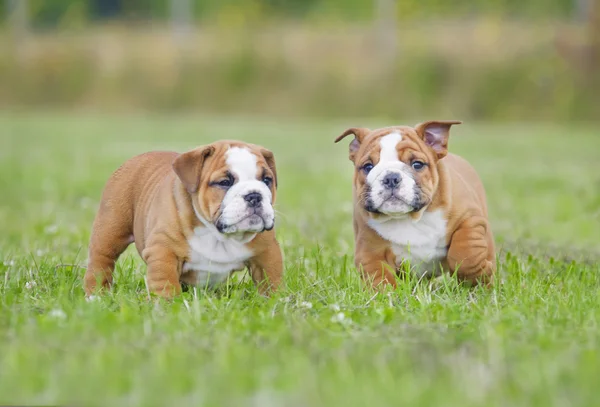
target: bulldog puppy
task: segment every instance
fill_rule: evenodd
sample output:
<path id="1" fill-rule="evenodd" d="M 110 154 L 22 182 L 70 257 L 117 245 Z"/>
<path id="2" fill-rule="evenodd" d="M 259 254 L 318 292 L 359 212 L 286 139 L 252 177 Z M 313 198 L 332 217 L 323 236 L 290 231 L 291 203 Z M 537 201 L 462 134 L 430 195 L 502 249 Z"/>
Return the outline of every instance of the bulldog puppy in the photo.
<path id="1" fill-rule="evenodd" d="M 354 140 L 350 143 L 349 156 L 355 167 L 353 187 L 354 207 L 355 262 L 365 279 L 370 280 L 375 287 L 387 284 L 396 285 L 395 276 L 408 260 L 412 270 L 422 277 L 438 275 L 443 269 L 455 274 L 462 281 L 490 284 L 496 269 L 494 242 L 488 219 L 486 199 L 483 185 L 475 171 L 463 158 L 447 152 L 450 127 L 461 121 L 427 121 L 414 127 L 397 126 L 371 130 L 364 128 L 350 128 L 336 139 L 336 143 L 349 135 L 354 135 Z"/>
<path id="2" fill-rule="evenodd" d="M 151 152 L 134 157 L 123 164 L 111 177 L 106 184 L 91 235 L 88 264 L 84 280 L 85 293 L 89 296 L 99 288 L 111 286 L 115 263 L 122 252 L 133 242 L 147 266 L 147 286 L 152 293 L 169 298 L 181 292 L 181 282 L 208 288 L 227 279 L 231 272 L 248 267 L 250 274 L 260 293 L 265 294 L 281 285 L 282 277 L 282 254 L 274 233 L 274 208 L 277 180 L 275 161 L 272 152 L 259 146 L 235 141 L 220 141 L 180 154 L 173 152 Z"/>

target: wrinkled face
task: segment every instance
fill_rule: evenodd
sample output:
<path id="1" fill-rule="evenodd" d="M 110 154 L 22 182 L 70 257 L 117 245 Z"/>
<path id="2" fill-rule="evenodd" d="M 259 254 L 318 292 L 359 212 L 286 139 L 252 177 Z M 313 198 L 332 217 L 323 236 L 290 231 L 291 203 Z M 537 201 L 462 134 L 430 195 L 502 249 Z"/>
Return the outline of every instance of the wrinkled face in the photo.
<path id="1" fill-rule="evenodd" d="M 355 182 L 359 196 L 365 210 L 371 213 L 387 215 L 393 217 L 405 215 L 411 212 L 418 212 L 431 201 L 431 196 L 435 188 L 434 181 L 436 170 L 434 158 L 417 141 L 407 135 L 406 131 L 395 130 L 375 138 L 369 142 L 357 157 Z"/>
<path id="2" fill-rule="evenodd" d="M 220 206 L 220 214 L 215 223 L 218 230 L 223 233 L 250 232 L 259 232 L 272 229 L 274 225 L 274 211 L 272 205 L 272 197 L 273 175 L 263 159 L 259 166 L 259 157 L 247 148 L 243 147 L 231 147 L 225 154 L 225 166 L 220 175 L 215 173 L 210 182 L 210 187 L 224 191 L 223 199 Z"/>
<path id="3" fill-rule="evenodd" d="M 350 145 L 350 159 L 354 162 L 355 168 L 354 187 L 357 206 L 363 209 L 371 218 L 400 218 L 408 215 L 419 219 L 419 213 L 431 203 L 439 182 L 437 162 L 447 154 L 448 131 L 451 125 L 461 122 L 428 122 L 418 125 L 414 128 L 406 126 L 389 127 L 372 131 L 364 128 L 351 128 L 338 137 L 336 142 L 353 133 L 355 138 Z"/>
<path id="4" fill-rule="evenodd" d="M 274 211 L 273 206 L 276 180 L 275 165 L 272 153 L 261 147 L 238 142 L 221 142 L 183 154 L 180 157 L 190 154 L 189 162 L 184 165 L 179 157 L 174 164 L 176 172 L 196 201 L 194 205 L 197 214 L 215 226 L 218 231 L 224 234 L 234 234 L 257 233 L 272 229 L 274 225 Z M 195 190 L 185 183 L 186 177 L 181 175 L 187 171 L 178 171 L 178 166 L 199 175 Z"/>

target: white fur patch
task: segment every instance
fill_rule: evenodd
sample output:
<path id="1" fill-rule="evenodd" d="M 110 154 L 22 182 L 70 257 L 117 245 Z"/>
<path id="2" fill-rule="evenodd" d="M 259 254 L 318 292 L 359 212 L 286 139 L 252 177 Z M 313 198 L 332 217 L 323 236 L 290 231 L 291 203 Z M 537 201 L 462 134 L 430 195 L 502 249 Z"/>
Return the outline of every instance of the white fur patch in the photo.
<path id="1" fill-rule="evenodd" d="M 200 286 L 213 286 L 227 279 L 232 271 L 242 270 L 245 266 L 245 262 L 253 255 L 252 251 L 245 246 L 246 241 L 240 241 L 233 238 L 228 238 L 224 235 L 213 229 L 208 227 L 195 227 L 193 236 L 189 238 L 188 242 L 190 249 L 189 261 L 185 262 L 183 269 L 184 272 L 192 270 L 196 272 L 198 278 L 196 283 Z"/>
<path id="2" fill-rule="evenodd" d="M 402 140 L 402 135 L 398 133 L 390 133 L 380 139 L 380 145 L 381 149 L 380 154 L 380 161 L 378 162 L 398 161 L 397 149 L 396 148 L 397 144 Z"/>
<path id="3" fill-rule="evenodd" d="M 393 251 L 396 256 L 396 267 L 400 266 L 403 260 L 409 260 L 414 270 L 418 275 L 439 273 L 439 262 L 447 255 L 446 242 L 446 233 L 447 221 L 441 209 L 430 212 L 425 212 L 419 221 L 415 221 L 407 217 L 402 219 L 389 218 L 383 221 L 372 219 L 368 220 L 368 225 L 372 228 L 383 238 L 391 242 Z"/>
<path id="4" fill-rule="evenodd" d="M 409 166 L 399 160 L 398 156 L 397 145 L 402 139 L 402 134 L 395 132 L 382 137 L 379 142 L 381 147 L 379 161 L 367 175 L 367 182 L 371 189 L 370 198 L 373 203 L 374 207 L 383 213 L 392 215 L 397 214 L 403 214 L 413 210 L 409 204 L 415 199 L 415 186 L 416 184 Z M 383 178 L 390 173 L 398 173 L 401 178 L 399 188 L 394 192 L 394 196 L 401 200 L 389 200 L 391 193 L 382 183 Z"/>
<path id="5" fill-rule="evenodd" d="M 254 180 L 256 179 L 258 169 L 257 166 L 257 157 L 246 148 L 232 147 L 226 153 L 226 163 L 232 173 L 238 178 L 239 182 Z"/>

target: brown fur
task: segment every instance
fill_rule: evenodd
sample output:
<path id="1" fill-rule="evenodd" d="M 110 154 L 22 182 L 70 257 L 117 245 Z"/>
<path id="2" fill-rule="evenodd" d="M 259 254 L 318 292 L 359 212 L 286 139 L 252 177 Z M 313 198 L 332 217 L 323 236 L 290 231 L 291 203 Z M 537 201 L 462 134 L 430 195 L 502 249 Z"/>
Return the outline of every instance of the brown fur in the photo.
<path id="1" fill-rule="evenodd" d="M 271 190 L 275 202 L 276 174 L 274 158 L 271 152 L 259 146 L 233 141 L 222 141 L 181 154 L 170 152 L 151 152 L 134 157 L 123 164 L 110 178 L 105 187 L 98 212 L 94 222 L 90 241 L 88 265 L 84 280 L 85 294 L 90 295 L 100 287 L 110 287 L 115 263 L 122 252 L 133 242 L 148 267 L 147 276 L 148 289 L 153 293 L 169 298 L 181 292 L 181 282 L 188 283 L 195 281 L 194 271 L 183 272 L 183 264 L 189 260 L 189 249 L 188 238 L 194 234 L 194 228 L 203 226 L 194 212 L 194 206 L 205 219 L 212 221 L 218 217 L 220 206 L 225 193 L 222 189 L 209 187 L 209 183 L 220 178 L 227 171 L 225 153 L 230 146 L 247 147 L 257 156 L 259 171 L 266 171 L 274 180 Z M 255 255 L 247 263 L 251 275 L 260 292 L 265 294 L 281 285 L 283 268 L 281 251 L 273 229 L 259 234 L 246 245 Z"/>
<path id="2" fill-rule="evenodd" d="M 408 165 L 416 158 L 429 163 L 425 170 L 415 174 L 422 191 L 422 199 L 429 204 L 422 209 L 409 215 L 415 220 L 420 219 L 424 212 L 442 209 L 447 221 L 446 243 L 448 252 L 441 266 L 462 280 L 475 284 L 479 282 L 491 284 L 496 269 L 494 241 L 488 218 L 486 199 L 483 185 L 474 169 L 461 157 L 446 152 L 450 126 L 461 122 L 443 122 L 433 121 L 420 124 L 414 127 L 400 126 L 371 130 L 364 128 L 350 128 L 335 140 L 336 143 L 351 133 L 356 137 L 350 145 L 349 159 L 356 165 L 353 185 L 354 205 L 355 264 L 365 279 L 371 281 L 374 287 L 388 284 L 396 287 L 396 259 L 391 248 L 391 243 L 383 238 L 367 224 L 368 219 L 382 216 L 367 211 L 364 207 L 364 200 L 366 177 L 361 168 L 364 162 L 369 159 L 374 163 L 378 163 L 380 150 L 379 139 L 395 130 L 401 132 L 403 139 L 397 145 L 399 159 Z M 427 144 L 426 130 L 430 125 L 444 129 L 442 142 L 434 148 Z"/>

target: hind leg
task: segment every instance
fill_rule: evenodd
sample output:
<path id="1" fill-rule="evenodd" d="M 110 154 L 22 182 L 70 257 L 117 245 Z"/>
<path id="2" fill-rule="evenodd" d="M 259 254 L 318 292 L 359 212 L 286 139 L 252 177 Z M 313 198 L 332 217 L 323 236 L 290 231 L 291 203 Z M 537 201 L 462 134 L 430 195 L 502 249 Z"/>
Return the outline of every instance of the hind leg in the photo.
<path id="1" fill-rule="evenodd" d="M 111 203 L 105 203 L 103 202 L 93 224 L 92 233 L 90 242 L 87 269 L 84 279 L 84 288 L 87 296 L 89 296 L 99 288 L 108 288 L 112 283 L 112 275 L 117 259 L 129 245 L 134 241 L 132 231 L 132 223 L 131 218 L 126 212 L 117 207 L 111 207 Z"/>

